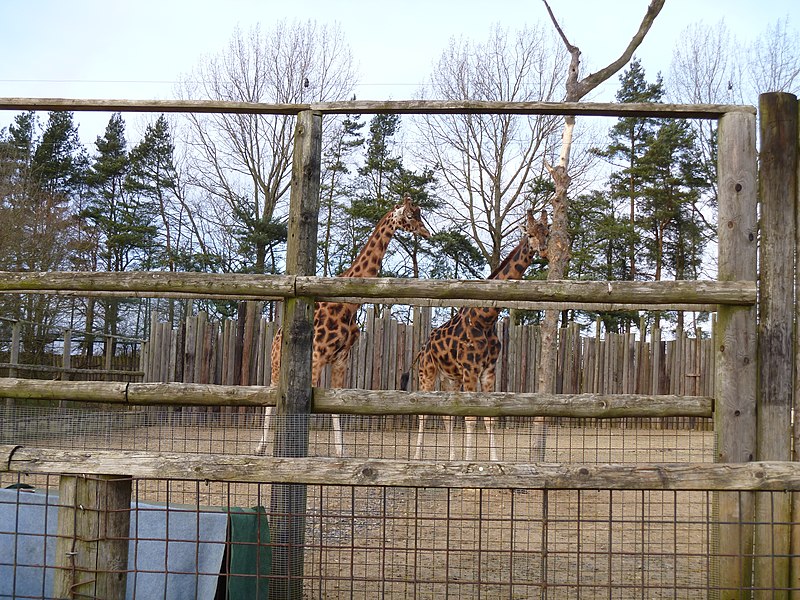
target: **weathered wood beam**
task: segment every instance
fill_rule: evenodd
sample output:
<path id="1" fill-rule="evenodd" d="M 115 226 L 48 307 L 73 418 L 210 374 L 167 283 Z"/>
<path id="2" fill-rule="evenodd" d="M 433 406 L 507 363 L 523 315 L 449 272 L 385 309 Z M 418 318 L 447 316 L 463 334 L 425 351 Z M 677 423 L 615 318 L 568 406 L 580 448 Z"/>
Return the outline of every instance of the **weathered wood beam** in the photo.
<path id="1" fill-rule="evenodd" d="M 798 191 L 798 143 L 800 139 L 798 120 L 798 98 L 792 94 L 775 92 L 760 95 L 760 150 L 759 197 L 761 202 L 760 253 L 759 279 L 760 283 L 758 338 L 757 460 L 792 460 L 792 420 L 794 373 L 794 317 L 796 222 Z M 756 598 L 788 598 L 789 594 L 773 595 L 769 588 L 790 589 L 792 499 L 791 495 L 761 495 L 756 501 L 755 560 L 755 587 L 765 591 L 755 594 Z M 795 568 L 800 567 L 800 561 L 795 559 Z"/>
<path id="2" fill-rule="evenodd" d="M 317 277 L 313 276 L 144 272 L 113 273 L 107 272 L 11 272 L 0 272 L 0 293 L 46 293 L 55 289 L 76 292 L 88 292 L 95 295 L 105 292 L 120 293 L 179 293 L 197 297 L 218 296 L 260 298 L 270 297 L 360 298 L 385 298 L 412 303 L 421 298 L 440 300 L 460 299 L 484 301 L 492 306 L 504 302 L 573 303 L 589 307 L 614 304 L 657 305 L 691 304 L 702 305 L 752 306 L 756 301 L 756 285 L 754 281 L 673 281 L 643 282 L 495 280 L 481 280 Z"/>
<path id="3" fill-rule="evenodd" d="M 305 104 L 278 104 L 191 100 L 157 100 L 93 99 L 11 97 L 0 99 L 0 110 L 71 111 L 194 113 L 295 115 L 308 110 L 323 114 L 499 114 L 600 116 L 615 117 L 627 116 L 719 119 L 724 114 L 735 112 L 755 113 L 755 107 L 739 105 L 633 103 L 549 102 L 440 101 L 436 100 L 367 101 L 363 100 Z"/>
<path id="4" fill-rule="evenodd" d="M 756 281 L 758 228 L 757 211 L 757 161 L 755 116 L 746 113 L 726 114 L 719 122 L 718 135 L 718 252 L 718 280 L 723 281 Z M 718 462 L 744 463 L 756 459 L 756 400 L 757 378 L 756 333 L 756 307 L 719 306 L 715 331 L 715 437 Z M 718 558 L 719 573 L 713 575 L 737 590 L 720 594 L 721 599 L 730 600 L 748 597 L 740 591 L 750 589 L 753 579 L 753 545 L 754 497 L 750 494 L 721 494 L 716 498 L 719 518 L 713 538 L 720 546 L 713 551 Z"/>
<path id="5" fill-rule="evenodd" d="M 711 417 L 713 413 L 713 398 L 698 396 L 655 395 L 554 394 L 498 392 L 437 392 L 314 388 L 313 405 L 315 414 L 412 415 L 421 414 L 467 416 L 534 416 L 592 418 L 655 417 Z M 0 378 L 0 396 L 9 398 L 139 405 L 252 406 L 275 406 L 277 401 L 276 388 L 257 386 L 232 386 L 190 383 L 164 383 L 72 382 Z"/>
<path id="6" fill-rule="evenodd" d="M 107 450 L 71 450 L 0 445 L 0 471 L 31 474 L 100 474 L 112 471 L 125 473 L 135 478 L 182 479 L 235 482 L 329 485 L 355 485 L 446 488 L 539 489 L 749 491 L 800 491 L 800 463 L 788 462 L 714 463 L 586 464 L 520 463 L 465 461 L 441 462 L 386 459 L 326 458 L 311 457 L 301 458 L 262 457 L 250 455 L 198 454 Z"/>

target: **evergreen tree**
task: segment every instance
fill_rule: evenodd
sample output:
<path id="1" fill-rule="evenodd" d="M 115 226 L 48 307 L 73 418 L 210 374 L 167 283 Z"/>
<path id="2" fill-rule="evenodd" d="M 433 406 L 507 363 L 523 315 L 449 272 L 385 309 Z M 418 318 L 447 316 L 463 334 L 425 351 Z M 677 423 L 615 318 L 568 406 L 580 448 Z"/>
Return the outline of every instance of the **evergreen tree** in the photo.
<path id="1" fill-rule="evenodd" d="M 633 280 L 639 276 L 637 262 L 639 251 L 639 243 L 636 226 L 637 214 L 637 206 L 640 201 L 643 175 L 639 167 L 639 163 L 652 141 L 660 123 L 658 119 L 639 117 L 620 117 L 609 133 L 612 142 L 604 149 L 596 151 L 599 155 L 605 157 L 617 169 L 612 174 L 609 182 L 612 198 L 616 200 L 626 200 L 628 209 L 628 231 L 625 237 L 629 240 L 628 255 L 628 272 L 625 279 Z M 619 77 L 621 86 L 616 95 L 617 101 L 625 103 L 642 102 L 660 102 L 664 94 L 663 84 L 660 75 L 655 83 L 648 83 L 645 78 L 645 73 L 638 59 L 633 59 L 629 68 Z"/>
<path id="2" fill-rule="evenodd" d="M 348 180 L 356 151 L 364 146 L 364 138 L 361 132 L 364 126 L 358 115 L 354 116 L 348 115 L 335 126 L 331 141 L 324 153 L 322 167 L 320 237 L 318 245 L 320 269 L 322 276 L 331 276 L 347 268 L 342 255 L 344 248 L 348 247 L 342 236 L 349 228 L 346 210 L 355 191 L 353 183 Z"/>
<path id="3" fill-rule="evenodd" d="M 146 266 L 148 253 L 154 246 L 157 230 L 153 205 L 149 199 L 128 193 L 126 184 L 131 168 L 131 164 L 125 136 L 125 124 L 120 114 L 116 112 L 110 119 L 103 136 L 98 137 L 95 144 L 97 151 L 88 175 L 90 195 L 81 216 L 95 233 L 94 238 L 98 243 L 97 253 L 101 263 L 97 266 L 111 272 L 120 272 Z M 120 302 L 114 298 L 101 302 L 104 309 L 104 333 L 117 335 L 120 319 Z M 92 329 L 94 316 L 92 311 L 87 311 L 87 331 Z M 90 339 L 86 351 L 91 354 Z"/>
<path id="4" fill-rule="evenodd" d="M 43 129 L 34 113 L 28 112 L 17 116 L 0 143 L 0 172 L 3 178 L 1 207 L 3 228 L 0 237 L 0 268 L 24 271 L 51 271 L 65 268 L 68 264 L 71 237 L 70 196 L 81 180 L 79 161 L 82 150 L 70 112 L 51 112 Z M 3 313 L 35 324 L 23 329 L 23 350 L 36 356 L 42 353 L 47 343 L 52 341 L 53 332 L 65 301 L 61 298 L 44 295 L 13 296 L 3 300 Z"/>
<path id="5" fill-rule="evenodd" d="M 697 279 L 707 241 L 713 234 L 713 230 L 703 216 L 700 207 L 701 199 L 710 186 L 705 177 L 695 134 L 687 122 L 675 120 L 664 123 L 657 133 L 641 163 L 643 175 L 643 201 L 641 205 L 641 221 L 644 244 L 644 255 L 653 271 L 653 278 L 658 281 L 668 276 L 678 280 Z M 683 314 L 679 312 L 676 318 L 678 327 L 683 329 Z"/>
<path id="6" fill-rule="evenodd" d="M 177 226 L 171 212 L 173 198 L 178 194 L 177 183 L 178 177 L 174 161 L 174 147 L 166 118 L 162 114 L 155 122 L 147 126 L 143 139 L 129 152 L 130 168 L 125 180 L 125 190 L 132 198 L 136 198 L 140 206 L 146 206 L 150 211 L 158 214 L 162 229 L 163 240 L 150 248 L 144 257 L 142 267 L 147 269 L 166 268 L 170 271 L 176 271 L 176 252 L 173 229 Z"/>
<path id="7" fill-rule="evenodd" d="M 569 213 L 570 235 L 572 242 L 572 255 L 569 266 L 569 277 L 573 279 L 596 280 L 625 280 L 629 274 L 628 251 L 633 241 L 630 237 L 633 230 L 624 211 L 620 210 L 620 200 L 614 201 L 609 192 L 596 190 L 571 200 Z M 592 321 L 599 316 L 607 332 L 621 332 L 637 321 L 639 315 L 635 312 L 608 312 L 578 311 Z"/>
<path id="8" fill-rule="evenodd" d="M 394 137 L 399 129 L 400 115 L 376 115 L 370 122 L 369 135 L 367 139 L 364 165 L 358 170 L 359 180 L 359 195 L 353 198 L 346 212 L 352 220 L 352 233 L 348 259 L 344 264 L 350 264 L 377 223 L 384 214 L 407 193 L 423 211 L 437 205 L 426 189 L 435 181 L 433 171 L 429 169 L 417 172 L 405 168 L 401 158 L 394 152 Z M 419 241 L 407 233 L 398 231 L 394 238 L 396 244 L 403 248 L 403 255 L 411 259 L 411 265 L 403 268 L 400 263 L 389 258 L 399 254 L 390 248 L 382 267 L 384 276 L 419 276 Z"/>
<path id="9" fill-rule="evenodd" d="M 486 262 L 482 254 L 473 244 L 470 237 L 466 235 L 458 228 L 451 228 L 433 234 L 430 240 L 431 246 L 431 262 L 430 277 L 441 279 L 457 279 L 461 278 L 480 279 L 484 277 L 484 269 Z"/>
<path id="10" fill-rule="evenodd" d="M 363 185 L 362 197 L 368 202 L 373 201 L 373 217 L 379 218 L 394 200 L 388 197 L 392 184 L 396 179 L 402 167 L 402 159 L 394 154 L 394 137 L 399 130 L 400 122 L 400 115 L 394 114 L 378 114 L 371 119 L 366 147 L 365 163 L 359 171 Z"/>

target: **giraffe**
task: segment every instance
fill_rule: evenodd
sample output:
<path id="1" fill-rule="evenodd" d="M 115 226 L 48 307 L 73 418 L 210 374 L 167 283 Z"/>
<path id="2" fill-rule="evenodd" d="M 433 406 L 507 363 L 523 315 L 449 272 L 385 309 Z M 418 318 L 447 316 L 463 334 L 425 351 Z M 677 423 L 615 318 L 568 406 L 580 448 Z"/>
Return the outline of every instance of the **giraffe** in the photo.
<path id="1" fill-rule="evenodd" d="M 312 381 L 314 386 L 319 386 L 323 367 L 331 363 L 331 388 L 344 388 L 347 360 L 350 350 L 360 335 L 356 317 L 360 304 L 354 303 L 319 302 L 315 303 L 312 366 Z M 383 216 L 352 264 L 340 277 L 376 277 L 379 273 L 383 257 L 394 234 L 399 229 L 429 238 L 430 234 L 423 224 L 419 207 L 407 196 Z M 271 364 L 272 368 L 271 385 L 277 386 L 280 371 L 282 330 L 278 329 L 274 337 L 271 352 Z M 266 407 L 262 436 L 255 453 L 262 456 L 266 452 L 268 433 L 273 407 Z M 337 456 L 344 456 L 342 432 L 338 415 L 331 415 Z"/>
<path id="2" fill-rule="evenodd" d="M 419 363 L 419 390 L 433 391 L 437 376 L 440 376 L 441 388 L 447 390 L 477 391 L 479 382 L 482 391 L 494 391 L 496 375 L 496 363 L 502 346 L 495 329 L 500 309 L 492 307 L 463 307 L 448 322 L 433 330 L 417 356 Z M 527 210 L 523 239 L 490 275 L 488 279 L 521 279 L 536 254 L 546 258 L 546 248 L 549 229 L 546 212 L 542 211 L 540 220 L 534 220 L 533 210 Z M 465 417 L 465 460 L 473 460 L 475 455 L 475 432 L 477 417 Z M 496 418 L 486 417 L 485 423 L 489 439 L 490 460 L 498 461 L 494 433 Z M 444 422 L 448 434 L 449 460 L 455 460 L 455 449 L 453 435 L 453 416 L 444 416 Z M 415 459 L 421 459 L 426 415 L 420 415 Z"/>

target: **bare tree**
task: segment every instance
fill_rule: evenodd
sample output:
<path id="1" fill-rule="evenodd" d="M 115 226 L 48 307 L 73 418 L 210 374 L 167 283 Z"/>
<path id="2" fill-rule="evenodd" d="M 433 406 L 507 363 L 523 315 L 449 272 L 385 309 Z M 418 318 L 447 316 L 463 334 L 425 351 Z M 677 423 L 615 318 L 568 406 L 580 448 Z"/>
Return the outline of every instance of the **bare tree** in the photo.
<path id="1" fill-rule="evenodd" d="M 281 237 L 281 225 L 275 221 L 276 209 L 285 197 L 289 188 L 294 117 L 266 115 L 195 114 L 188 116 L 190 127 L 189 144 L 193 151 L 196 167 L 191 181 L 202 195 L 216 203 L 228 218 L 218 223 L 222 227 L 234 226 L 228 233 L 234 234 L 248 255 L 242 257 L 246 267 L 258 272 L 265 271 L 269 251 Z M 191 98 L 247 102 L 297 103 L 340 100 L 351 96 L 354 82 L 354 73 L 350 51 L 338 26 L 319 25 L 310 20 L 303 23 L 281 21 L 264 34 L 257 25 L 246 34 L 237 29 L 226 49 L 217 55 L 206 58 L 182 84 L 181 95 Z"/>
<path id="2" fill-rule="evenodd" d="M 447 217 L 467 231 L 492 269 L 500 263 L 506 239 L 523 217 L 532 181 L 541 174 L 542 159 L 553 149 L 559 119 L 550 116 L 486 115 L 435 115 L 420 119 L 420 130 L 424 145 L 421 155 L 436 163 L 443 186 L 442 193 L 447 202 Z M 438 99 L 531 102 L 553 100 L 564 81 L 563 73 L 567 55 L 557 46 L 557 39 L 539 27 L 522 29 L 512 34 L 495 24 L 484 43 L 477 44 L 462 38 L 452 40 L 436 65 L 430 79 L 430 95 Z"/>
<path id="3" fill-rule="evenodd" d="M 730 34 L 723 19 L 716 24 L 709 26 L 702 22 L 690 25 L 682 31 L 674 48 L 669 77 L 666 83 L 668 97 L 675 103 L 718 104 L 743 102 L 742 71 L 736 57 L 737 44 Z M 712 187 L 711 204 L 715 206 L 717 197 L 716 174 L 716 120 L 691 120 L 690 125 L 696 132 L 705 174 Z"/>
<path id="4" fill-rule="evenodd" d="M 569 202 L 568 192 L 571 180 L 569 173 L 575 117 L 569 115 L 564 117 L 561 151 L 557 165 L 547 167 L 555 185 L 555 192 L 551 200 L 553 215 L 550 237 L 547 250 L 548 256 L 548 280 L 563 279 L 570 256 L 570 242 L 567 217 Z M 598 86 L 610 78 L 626 65 L 642 42 L 664 4 L 664 0 L 652 0 L 637 31 L 620 56 L 607 66 L 581 79 L 580 74 L 581 50 L 567 39 L 547 1 L 543 1 L 552 21 L 571 57 L 566 82 L 566 94 L 564 100 L 568 102 L 578 102 Z M 542 329 L 542 356 L 538 372 L 539 390 L 548 391 L 553 389 L 555 375 L 557 311 L 546 311 Z"/>
<path id="5" fill-rule="evenodd" d="M 753 103 L 757 103 L 757 95 L 761 93 L 782 91 L 793 93 L 800 91 L 800 38 L 797 31 L 789 29 L 789 21 L 787 17 L 767 27 L 766 31 L 747 47 L 744 63 L 747 79 L 753 93 Z"/>
<path id="6" fill-rule="evenodd" d="M 742 103 L 757 104 L 759 93 L 774 91 L 797 92 L 800 87 L 800 39 L 797 32 L 789 29 L 788 18 L 771 25 L 753 41 L 745 43 L 732 37 L 723 20 L 712 26 L 701 22 L 690 25 L 681 32 L 674 50 L 667 85 L 670 101 L 701 104 Z M 716 163 L 716 136 L 717 122 L 713 120 L 693 120 L 689 123 L 696 133 L 701 153 L 702 166 L 711 191 L 700 208 L 712 215 L 716 210 L 717 188 Z"/>

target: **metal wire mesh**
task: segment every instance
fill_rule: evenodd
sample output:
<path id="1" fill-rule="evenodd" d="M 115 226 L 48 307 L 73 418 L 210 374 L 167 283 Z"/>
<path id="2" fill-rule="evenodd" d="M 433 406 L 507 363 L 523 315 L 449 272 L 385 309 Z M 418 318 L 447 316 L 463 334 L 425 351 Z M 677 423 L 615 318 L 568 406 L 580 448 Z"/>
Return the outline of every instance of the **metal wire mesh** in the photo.
<path id="1" fill-rule="evenodd" d="M 291 516 L 304 522 L 303 591 L 308 598 L 435 598 L 698 598 L 715 596 L 727 583 L 713 580 L 713 565 L 719 558 L 715 537 L 714 493 L 707 491 L 608 490 L 460 489 L 307 485 L 305 509 Z M 186 521 L 187 531 L 206 531 L 208 520 L 237 508 L 263 507 L 271 527 L 287 515 L 276 512 L 271 484 L 136 479 L 133 488 L 128 588 L 135 598 L 150 598 L 141 577 L 160 575 L 165 589 L 188 588 L 182 577 L 189 577 L 195 587 L 208 578 L 225 582 L 226 557 L 213 568 L 201 560 L 213 553 L 228 557 L 234 541 L 227 536 L 207 542 L 168 527 L 160 533 L 143 530 L 148 511 L 164 522 Z M 259 419 L 243 413 L 213 421 L 164 409 L 88 412 L 74 408 L 49 410 L 15 407 L 3 413 L 2 443 L 69 448 L 240 454 L 251 454 L 263 432 Z M 695 429 L 662 429 L 660 423 L 624 428 L 618 423 L 569 420 L 547 423 L 515 418 L 500 423 L 498 448 L 502 461 L 535 461 L 537 440 L 546 433 L 544 460 L 565 463 L 712 462 L 713 436 L 700 421 Z M 44 529 L 29 532 L 21 519 L 26 491 L 1 490 L 0 507 L 8 517 L 0 520 L 0 540 L 13 538 L 11 551 L 0 556 L 1 580 L 13 587 L 1 591 L 12 597 L 45 597 L 45 576 L 27 596 L 18 591 L 37 572 L 53 574 L 46 555 L 56 544 L 55 512 L 45 519 Z M 413 456 L 417 433 L 416 421 L 403 418 L 342 418 L 345 450 L 349 456 L 408 459 Z M 58 509 L 57 476 L 4 474 L 0 474 L 3 489 L 13 484 L 31 485 L 47 505 Z M 319 416 L 312 420 L 309 455 L 335 456 L 330 418 Z M 441 421 L 430 420 L 425 439 L 425 458 L 447 459 L 448 443 Z M 478 460 L 488 460 L 488 437 L 480 424 L 477 433 Z M 249 543 L 259 552 L 286 550 L 265 536 Z M 176 567 L 170 562 L 181 546 L 189 547 L 189 566 Z M 263 584 L 275 583 L 276 574 L 252 572 L 241 576 Z M 32 540 L 37 542 L 34 554 L 18 551 Z M 457 423 L 455 440 L 464 440 L 463 423 Z M 157 555 L 158 567 L 142 561 Z"/>

